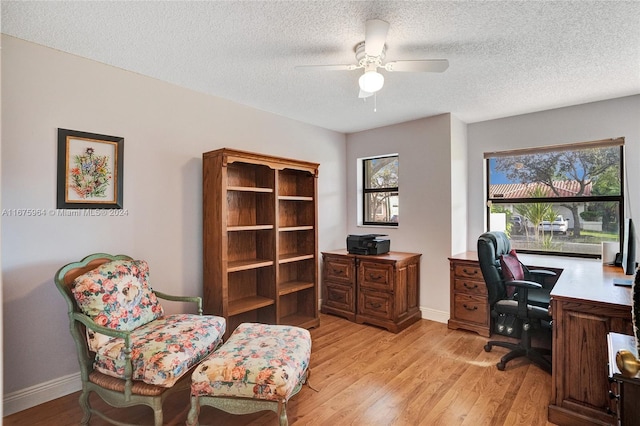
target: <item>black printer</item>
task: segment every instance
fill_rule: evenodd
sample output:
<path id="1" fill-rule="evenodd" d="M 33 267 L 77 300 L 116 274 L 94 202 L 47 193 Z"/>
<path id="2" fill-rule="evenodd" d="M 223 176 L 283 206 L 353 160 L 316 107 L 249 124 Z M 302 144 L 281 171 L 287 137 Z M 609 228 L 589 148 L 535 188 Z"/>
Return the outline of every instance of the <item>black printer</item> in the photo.
<path id="1" fill-rule="evenodd" d="M 383 234 L 367 234 L 365 235 L 348 235 L 347 240 L 347 249 L 350 254 L 370 255 L 374 255 L 388 253 L 390 250 L 390 240 L 385 238 L 381 238 L 387 236 Z"/>

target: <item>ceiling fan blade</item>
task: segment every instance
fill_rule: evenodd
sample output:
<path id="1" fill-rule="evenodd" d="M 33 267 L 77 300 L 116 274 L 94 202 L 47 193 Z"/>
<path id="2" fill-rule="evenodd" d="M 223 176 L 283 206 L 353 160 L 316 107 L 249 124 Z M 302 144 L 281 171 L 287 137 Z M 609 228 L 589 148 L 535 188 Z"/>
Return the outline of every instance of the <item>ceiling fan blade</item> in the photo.
<path id="1" fill-rule="evenodd" d="M 356 65 L 350 64 L 348 65 L 312 65 L 296 66 L 295 69 L 302 71 L 343 71 L 347 70 L 348 71 L 357 69 L 360 66 Z"/>
<path id="2" fill-rule="evenodd" d="M 381 20 L 375 19 L 373 20 L 367 20 L 365 28 L 365 53 L 370 56 L 378 56 L 382 53 L 386 40 L 389 27 L 389 23 Z"/>
<path id="3" fill-rule="evenodd" d="M 361 99 L 369 97 L 373 95 L 373 93 L 367 92 L 360 89 L 358 98 L 359 97 Z"/>
<path id="4" fill-rule="evenodd" d="M 436 59 L 432 60 L 409 60 L 389 62 L 383 66 L 387 71 L 394 72 L 443 72 L 448 68 L 449 64 L 448 60 L 444 59 Z"/>

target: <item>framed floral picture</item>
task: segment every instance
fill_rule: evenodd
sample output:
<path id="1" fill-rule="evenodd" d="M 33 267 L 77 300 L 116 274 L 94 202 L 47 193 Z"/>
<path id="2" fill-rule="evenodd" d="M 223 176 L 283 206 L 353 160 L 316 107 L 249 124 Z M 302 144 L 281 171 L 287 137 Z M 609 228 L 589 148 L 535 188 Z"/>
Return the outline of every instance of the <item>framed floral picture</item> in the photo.
<path id="1" fill-rule="evenodd" d="M 57 209 L 94 208 L 123 209 L 123 150 L 124 138 L 58 128 L 58 162 Z"/>

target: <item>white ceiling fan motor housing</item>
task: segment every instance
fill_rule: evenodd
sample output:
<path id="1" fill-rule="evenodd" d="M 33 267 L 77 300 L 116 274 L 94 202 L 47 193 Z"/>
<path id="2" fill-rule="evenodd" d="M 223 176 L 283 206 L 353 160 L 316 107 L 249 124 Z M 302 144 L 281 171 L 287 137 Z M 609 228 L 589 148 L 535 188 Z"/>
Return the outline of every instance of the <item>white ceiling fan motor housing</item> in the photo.
<path id="1" fill-rule="evenodd" d="M 386 52 L 386 44 L 383 48 L 379 56 L 370 56 L 366 54 L 365 47 L 365 43 L 364 41 L 355 46 L 355 55 L 359 65 L 366 69 L 368 65 L 373 64 L 377 67 L 382 67 L 382 61 L 384 60 Z"/>

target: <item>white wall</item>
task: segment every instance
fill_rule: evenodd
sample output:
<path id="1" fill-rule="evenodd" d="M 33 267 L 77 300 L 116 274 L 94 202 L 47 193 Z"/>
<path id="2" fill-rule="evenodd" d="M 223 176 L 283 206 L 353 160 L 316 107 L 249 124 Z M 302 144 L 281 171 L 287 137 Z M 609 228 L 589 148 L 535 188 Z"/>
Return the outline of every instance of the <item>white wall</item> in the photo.
<path id="1" fill-rule="evenodd" d="M 487 152 L 589 141 L 621 137 L 625 137 L 625 159 L 627 172 L 626 181 L 626 194 L 627 214 L 638 221 L 640 217 L 640 142 L 640 95 L 626 97 L 500 119 L 470 124 L 468 126 L 468 202 L 469 206 L 468 225 L 468 248 L 475 250 L 478 235 L 483 234 L 486 221 L 485 194 L 485 179 L 483 153 Z"/>
<path id="2" fill-rule="evenodd" d="M 468 189 L 467 174 L 468 165 L 467 150 L 467 125 L 459 120 L 455 117 L 451 115 L 451 215 L 452 224 L 451 231 L 451 254 L 453 255 L 467 251 L 466 239 L 467 233 L 467 193 Z"/>
<path id="3" fill-rule="evenodd" d="M 316 162 L 320 162 L 319 187 L 319 248 L 326 251 L 344 243 L 346 207 L 345 135 L 191 91 L 146 77 L 2 35 L 2 208 L 7 209 L 32 208 L 50 210 L 56 207 L 56 181 L 57 127 L 124 137 L 124 207 L 129 214 L 123 217 L 2 217 L 2 254 L 4 353 L 4 391 L 13 396 L 31 392 L 43 384 L 55 388 L 56 381 L 78 372 L 77 360 L 68 328 L 65 303 L 55 288 L 52 277 L 60 266 L 95 252 L 123 253 L 150 261 L 152 285 L 159 290 L 180 295 L 202 294 L 201 191 L 201 153 L 226 147 Z M 13 412 L 21 403 L 14 400 Z"/>
<path id="4" fill-rule="evenodd" d="M 447 257 L 452 255 L 452 219 L 460 220 L 460 211 L 452 216 L 452 121 L 456 121 L 456 148 L 464 132 L 464 125 L 449 114 L 436 116 L 347 135 L 347 194 L 348 198 L 347 219 L 349 234 L 383 233 L 389 235 L 391 242 L 391 250 L 422 253 L 421 266 L 420 303 L 423 317 L 443 322 L 448 319 L 449 305 L 449 269 Z M 358 226 L 357 163 L 359 158 L 381 155 L 399 153 L 399 226 L 386 228 L 367 226 Z M 457 152 L 455 161 L 464 161 Z M 336 248 L 344 247 L 345 242 L 341 242 Z"/>

